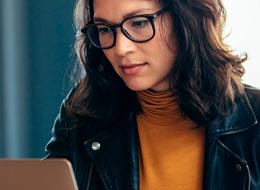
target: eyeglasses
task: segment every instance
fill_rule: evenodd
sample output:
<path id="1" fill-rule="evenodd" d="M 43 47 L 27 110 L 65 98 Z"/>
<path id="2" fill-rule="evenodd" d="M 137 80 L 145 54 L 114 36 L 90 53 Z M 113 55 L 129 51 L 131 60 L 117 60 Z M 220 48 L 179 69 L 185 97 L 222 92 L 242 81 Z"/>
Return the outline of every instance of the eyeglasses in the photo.
<path id="1" fill-rule="evenodd" d="M 154 19 L 166 11 L 166 9 L 164 8 L 153 14 L 145 14 L 132 16 L 124 19 L 121 23 L 117 24 L 100 23 L 96 24 L 88 24 L 84 27 L 81 30 L 82 33 L 86 34 L 89 39 L 94 46 L 101 49 L 107 49 L 111 48 L 115 45 L 116 39 L 116 28 L 120 27 L 123 34 L 129 39 L 134 42 L 141 43 L 142 43 L 146 42 L 150 40 L 154 37 L 155 33 Z"/>

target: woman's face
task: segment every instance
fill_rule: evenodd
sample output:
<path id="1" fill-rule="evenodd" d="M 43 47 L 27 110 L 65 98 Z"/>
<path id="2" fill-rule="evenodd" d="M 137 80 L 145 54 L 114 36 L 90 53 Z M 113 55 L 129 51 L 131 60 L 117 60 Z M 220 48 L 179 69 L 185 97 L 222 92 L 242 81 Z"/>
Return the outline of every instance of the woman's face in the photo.
<path id="1" fill-rule="evenodd" d="M 169 48 L 165 42 L 175 42 L 173 33 L 171 17 L 166 12 L 154 19 L 155 31 L 155 36 L 150 41 L 142 43 L 137 43 L 132 41 L 125 36 L 119 28 L 115 28 L 117 33 L 115 46 L 109 49 L 104 49 L 103 51 L 105 55 L 111 63 L 116 72 L 130 89 L 136 91 L 150 89 L 154 91 L 163 91 L 169 89 L 169 83 L 170 79 L 169 74 L 174 62 L 176 55 L 176 48 Z M 128 18 L 126 17 L 142 14 L 154 14 L 162 8 L 155 0 L 94 0 L 94 20 L 96 24 L 101 22 L 104 23 L 114 24 L 121 23 L 123 19 Z"/>

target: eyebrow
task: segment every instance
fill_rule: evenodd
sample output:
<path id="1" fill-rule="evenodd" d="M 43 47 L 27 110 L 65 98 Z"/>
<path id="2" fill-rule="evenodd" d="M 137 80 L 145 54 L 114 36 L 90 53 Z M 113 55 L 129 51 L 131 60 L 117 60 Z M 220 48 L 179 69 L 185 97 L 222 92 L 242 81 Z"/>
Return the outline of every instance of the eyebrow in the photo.
<path id="1" fill-rule="evenodd" d="M 153 10 L 148 8 L 147 8 L 145 9 L 139 9 L 135 11 L 129 13 L 125 15 L 124 15 L 122 20 L 126 19 L 125 18 L 141 14 L 147 14 L 142 12 L 144 12 L 149 10 Z M 104 18 L 99 17 L 95 17 L 93 18 L 94 22 L 109 23 L 114 23 L 107 20 Z M 149 14 L 151 13 L 146 13 Z"/>

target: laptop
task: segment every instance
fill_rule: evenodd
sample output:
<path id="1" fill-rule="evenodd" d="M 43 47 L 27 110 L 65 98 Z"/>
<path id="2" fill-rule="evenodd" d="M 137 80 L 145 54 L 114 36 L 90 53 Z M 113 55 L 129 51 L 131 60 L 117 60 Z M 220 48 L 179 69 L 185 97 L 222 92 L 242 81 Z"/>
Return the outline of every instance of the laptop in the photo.
<path id="1" fill-rule="evenodd" d="M 75 178 L 71 164 L 68 160 L 64 159 L 0 159 L 0 189 L 3 190 L 78 190 L 77 184 Z"/>

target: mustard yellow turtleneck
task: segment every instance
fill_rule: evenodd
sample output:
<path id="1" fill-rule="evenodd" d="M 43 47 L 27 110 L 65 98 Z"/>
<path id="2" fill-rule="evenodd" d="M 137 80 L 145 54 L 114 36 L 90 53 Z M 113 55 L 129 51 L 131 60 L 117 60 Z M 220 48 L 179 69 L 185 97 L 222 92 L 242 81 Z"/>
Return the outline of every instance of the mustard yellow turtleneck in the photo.
<path id="1" fill-rule="evenodd" d="M 204 128 L 198 128 L 195 123 L 183 115 L 176 99 L 173 95 L 171 91 L 157 92 L 146 90 L 137 93 L 143 112 L 137 115 L 137 123 L 140 142 L 139 155 L 140 190 L 202 190 L 202 186 L 204 154 Z"/>

